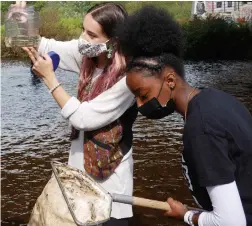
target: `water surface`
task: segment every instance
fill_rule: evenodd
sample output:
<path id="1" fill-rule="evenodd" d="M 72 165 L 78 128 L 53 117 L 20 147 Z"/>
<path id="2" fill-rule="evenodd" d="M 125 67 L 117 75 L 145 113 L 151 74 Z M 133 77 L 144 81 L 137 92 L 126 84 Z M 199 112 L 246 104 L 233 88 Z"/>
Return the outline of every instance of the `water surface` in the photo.
<path id="1" fill-rule="evenodd" d="M 2 214 L 1 225 L 19 225 L 28 223 L 30 213 L 37 198 L 41 193 L 51 174 L 50 160 L 55 160 L 66 162 L 68 158 L 68 151 L 70 146 L 69 137 L 70 129 L 67 122 L 61 117 L 59 108 L 43 83 L 38 79 L 31 76 L 28 62 L 12 61 L 2 61 L 2 92 L 1 125 L 2 131 L 1 142 L 2 146 L 1 151 Z M 152 121 L 139 116 L 134 127 L 134 195 L 152 199 L 165 201 L 170 195 L 189 205 L 195 205 L 183 179 L 181 168 L 181 160 L 183 121 L 177 113 L 173 115 L 159 121 Z M 242 101 L 252 113 L 252 62 L 217 62 L 213 63 L 199 62 L 195 63 L 187 62 L 186 67 L 186 78 L 190 84 L 199 87 L 214 87 L 230 93 Z M 161 225 L 183 226 L 184 224 L 163 216 L 163 212 L 144 208 L 134 208 L 135 216 L 132 224 L 137 226 L 144 225 L 148 226 Z M 76 94 L 77 81 L 78 75 L 58 69 L 56 74 L 66 90 L 72 95 Z"/>

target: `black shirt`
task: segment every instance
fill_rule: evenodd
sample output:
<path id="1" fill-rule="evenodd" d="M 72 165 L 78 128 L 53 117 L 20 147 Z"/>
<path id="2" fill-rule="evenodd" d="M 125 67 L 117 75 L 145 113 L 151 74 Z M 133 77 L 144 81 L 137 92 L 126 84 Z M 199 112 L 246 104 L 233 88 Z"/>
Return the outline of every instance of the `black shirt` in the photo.
<path id="1" fill-rule="evenodd" d="M 247 108 L 239 101 L 229 94 L 212 88 L 208 88 L 202 90 L 199 94 L 193 97 L 188 106 L 187 120 L 185 125 L 183 137 L 184 149 L 182 156 L 182 161 L 183 171 L 188 183 L 189 188 L 192 192 L 194 198 L 197 203 L 206 210 L 212 211 L 212 207 L 210 199 L 205 186 L 215 186 L 229 183 L 236 181 L 237 185 L 244 209 L 248 225 L 252 225 L 252 117 Z"/>

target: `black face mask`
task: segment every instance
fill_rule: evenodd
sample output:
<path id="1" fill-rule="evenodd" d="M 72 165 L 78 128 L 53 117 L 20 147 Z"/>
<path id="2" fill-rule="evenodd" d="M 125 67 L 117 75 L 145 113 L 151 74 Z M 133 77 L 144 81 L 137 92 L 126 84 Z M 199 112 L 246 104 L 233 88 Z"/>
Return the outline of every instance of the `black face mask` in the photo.
<path id="1" fill-rule="evenodd" d="M 153 98 L 144 104 L 140 107 L 138 109 L 141 114 L 149 119 L 160 119 L 165 117 L 171 114 L 175 111 L 176 107 L 175 103 L 173 99 L 170 99 L 164 107 L 159 103 L 158 98 L 161 92 L 163 86 L 163 82 L 159 93 L 157 98 L 156 97 Z"/>
<path id="2" fill-rule="evenodd" d="M 156 97 L 153 98 L 144 104 L 140 107 L 138 109 L 141 114 L 149 119 L 160 119 L 165 117 L 171 114 L 175 111 L 176 106 L 174 100 L 172 99 L 170 99 L 164 107 L 160 104 Z"/>

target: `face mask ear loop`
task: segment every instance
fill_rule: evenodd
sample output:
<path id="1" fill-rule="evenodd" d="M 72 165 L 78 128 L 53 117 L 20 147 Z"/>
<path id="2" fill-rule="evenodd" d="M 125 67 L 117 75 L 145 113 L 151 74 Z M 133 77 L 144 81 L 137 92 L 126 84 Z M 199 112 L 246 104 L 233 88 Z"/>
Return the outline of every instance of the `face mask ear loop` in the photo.
<path id="1" fill-rule="evenodd" d="M 164 77 L 162 84 L 162 86 L 161 87 L 158 95 L 157 98 L 157 100 L 162 90 L 165 78 Z M 172 94 L 173 88 L 171 88 L 170 98 L 169 99 L 166 103 L 165 106 L 166 106 L 168 102 L 172 99 Z"/>
<path id="2" fill-rule="evenodd" d="M 162 84 L 158 95 L 157 98 L 157 100 L 162 90 L 165 79 L 164 77 Z M 171 88 L 170 98 L 169 99 L 166 103 L 165 106 L 167 106 L 167 103 L 171 100 L 172 96 L 172 93 L 173 89 Z M 164 107 L 164 106 L 163 105 L 163 107 Z"/>
<path id="3" fill-rule="evenodd" d="M 167 106 L 167 104 L 171 99 L 172 101 L 172 96 L 173 88 L 171 88 L 170 98 L 169 99 L 166 104 Z"/>
<path id="4" fill-rule="evenodd" d="M 159 97 L 162 90 L 165 79 L 163 79 L 161 87 L 157 96 L 157 100 L 158 98 Z"/>

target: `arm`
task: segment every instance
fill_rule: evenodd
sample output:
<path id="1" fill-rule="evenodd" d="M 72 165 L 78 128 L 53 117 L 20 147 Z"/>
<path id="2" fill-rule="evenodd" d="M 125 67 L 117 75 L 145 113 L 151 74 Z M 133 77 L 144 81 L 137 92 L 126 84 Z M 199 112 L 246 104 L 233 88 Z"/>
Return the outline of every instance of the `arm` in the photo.
<path id="1" fill-rule="evenodd" d="M 235 173 L 236 167 L 229 154 L 229 140 L 222 136 L 217 135 L 217 132 L 215 133 L 205 133 L 190 139 L 191 149 L 188 149 L 186 157 L 188 168 L 191 172 L 195 172 L 196 182 L 202 187 L 206 187 L 212 205 L 213 211 L 208 213 L 202 213 L 198 220 L 200 225 L 227 225 L 225 224 L 234 225 L 236 224 L 230 223 L 230 219 L 235 222 L 241 220 L 241 223 L 235 225 L 243 225 L 244 219 L 245 217 L 239 193 L 235 181 L 236 180 Z M 206 125 L 210 131 L 223 131 L 213 123 L 210 123 Z M 240 219 L 234 219 L 230 214 L 235 217 L 239 216 Z"/>
<path id="2" fill-rule="evenodd" d="M 195 226 L 246 226 L 246 220 L 245 215 L 235 180 L 231 183 L 222 185 L 207 187 L 207 191 L 211 200 L 213 208 L 213 211 L 209 212 L 194 213 L 193 211 L 189 211 L 183 204 L 177 201 L 172 199 L 168 199 L 168 202 L 171 207 L 171 211 L 165 214 L 169 216 L 173 216 L 182 220 L 186 223 L 190 225 L 190 218 Z"/>
<path id="3" fill-rule="evenodd" d="M 82 60 L 82 55 L 79 53 L 78 48 L 78 40 L 74 40 L 62 42 L 63 41 L 57 41 L 53 39 L 49 39 L 42 37 L 38 48 L 38 52 L 41 56 L 42 55 L 49 52 L 49 51 L 53 51 L 60 55 L 60 60 L 59 67 L 65 70 L 73 71 L 74 72 L 79 73 Z"/>
<path id="4" fill-rule="evenodd" d="M 126 84 L 126 77 L 124 77 L 119 81 L 112 87 L 106 91 L 99 95 L 91 101 L 82 103 L 74 97 L 70 97 L 61 85 L 51 93 L 58 104 L 62 108 L 62 112 L 63 117 L 69 120 L 73 127 L 80 130 L 94 130 L 100 128 L 109 124 L 117 119 L 133 104 L 135 100 L 134 96 L 128 88 Z M 45 83 L 50 90 L 57 86 L 58 81 L 53 70 L 51 59 L 47 54 L 43 55 L 43 58 L 41 57 L 36 58 L 36 51 L 32 48 L 24 48 L 27 52 L 31 59 L 34 65 L 33 69 L 38 76 L 42 77 Z"/>
<path id="5" fill-rule="evenodd" d="M 193 221 L 195 225 L 204 226 L 246 226 L 246 220 L 245 215 L 241 201 L 237 186 L 235 181 L 228 184 L 221 185 L 217 186 L 207 187 L 207 191 L 210 197 L 213 207 L 213 211 L 209 212 L 204 212 L 197 216 L 197 215 L 193 216 Z"/>
<path id="6" fill-rule="evenodd" d="M 61 59 L 59 65 L 60 68 L 78 73 L 79 73 L 82 60 L 82 55 L 79 53 L 78 48 L 78 40 L 74 40 L 65 42 L 57 41 L 53 39 L 49 39 L 42 37 L 39 44 L 38 49 L 39 54 L 44 54 L 49 52 L 50 51 L 54 51 L 59 55 Z M 16 1 L 16 4 L 11 4 L 11 6 L 14 13 L 16 9 L 19 11 L 20 8 L 25 9 L 26 5 L 26 1 Z M 23 16 L 23 20 L 27 22 L 27 16 L 24 12 Z M 9 17 L 12 15 L 10 13 Z"/>
<path id="7" fill-rule="evenodd" d="M 100 128 L 109 124 L 117 119 L 133 104 L 135 100 L 134 96 L 128 88 L 126 84 L 126 77 L 124 77 L 112 87 L 95 98 L 89 102 L 85 102 L 81 103 L 74 97 L 71 98 L 62 109 L 61 113 L 65 119 L 69 119 L 70 122 L 76 129 L 88 131 L 89 130 L 94 130 Z"/>
<path id="8" fill-rule="evenodd" d="M 215 134 L 204 133 L 193 137 L 189 137 L 184 149 L 183 156 L 188 169 L 187 176 L 192 178 L 190 189 L 197 200 L 197 194 L 201 188 L 206 188 L 208 195 L 210 199 L 208 204 L 204 204 L 209 207 L 204 208 L 213 208 L 213 211 L 209 212 L 204 212 L 200 214 L 194 214 L 183 207 L 182 203 L 175 203 L 180 208 L 175 213 L 171 212 L 170 214 L 174 214 L 187 222 L 192 218 L 192 220 L 195 225 L 204 226 L 208 225 L 211 226 L 242 225 L 240 226 L 246 225 L 245 216 L 240 197 L 235 181 L 235 170 L 236 168 L 229 155 L 229 140 L 222 136 L 219 136 Z M 199 197 L 203 204 L 203 196 L 198 196 Z M 204 198 L 206 202 L 207 197 L 206 194 Z"/>

